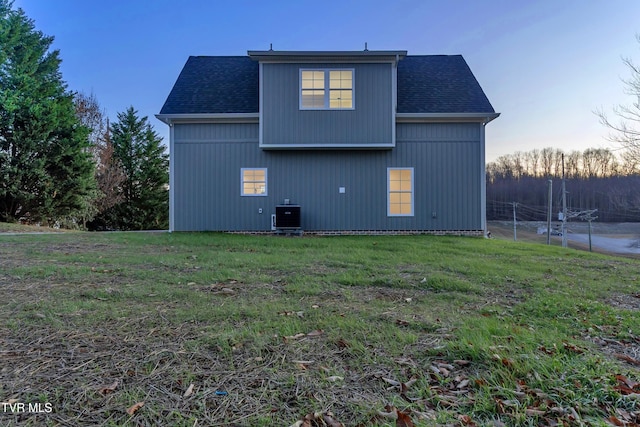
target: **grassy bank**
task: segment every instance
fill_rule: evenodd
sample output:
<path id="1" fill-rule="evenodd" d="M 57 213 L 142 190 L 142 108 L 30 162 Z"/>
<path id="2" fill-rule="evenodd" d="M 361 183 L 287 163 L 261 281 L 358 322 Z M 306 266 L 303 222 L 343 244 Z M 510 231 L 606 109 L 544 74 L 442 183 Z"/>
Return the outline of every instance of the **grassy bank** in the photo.
<path id="1" fill-rule="evenodd" d="M 4 402 L 50 404 L 50 413 L 0 413 L 0 421 L 26 425 L 292 425 L 306 417 L 309 426 L 336 421 L 349 425 L 575 425 L 633 421 L 639 410 L 640 306 L 638 262 L 567 249 L 493 239 L 411 236 L 305 238 L 284 238 L 210 234 L 129 233 L 73 234 L 34 236 L 0 236 L 0 303 L 2 360 L 0 399 Z"/>

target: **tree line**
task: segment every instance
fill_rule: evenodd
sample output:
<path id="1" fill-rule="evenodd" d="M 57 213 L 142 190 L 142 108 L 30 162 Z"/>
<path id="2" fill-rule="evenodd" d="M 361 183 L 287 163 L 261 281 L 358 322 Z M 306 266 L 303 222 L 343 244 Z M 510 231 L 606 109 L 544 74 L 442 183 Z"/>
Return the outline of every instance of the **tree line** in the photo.
<path id="1" fill-rule="evenodd" d="M 562 196 L 561 182 L 564 177 L 566 188 L 566 198 L 568 209 L 574 211 L 598 210 L 598 221 L 611 222 L 640 221 L 640 102 L 635 101 L 630 104 L 613 107 L 613 119 L 601 110 L 595 112 L 601 124 L 611 132 L 608 138 L 618 149 L 618 156 L 608 149 L 594 148 L 566 153 L 559 149 L 547 148 L 502 156 L 487 165 L 487 220 L 513 219 L 514 204 L 520 203 L 519 217 L 524 220 L 545 220 L 547 215 L 549 180 L 553 191 L 551 201 L 556 213 L 560 211 Z M 631 76 L 623 80 L 624 92 L 636 100 L 640 100 L 640 68 L 631 58 L 622 58 Z M 640 45 L 640 33 L 635 37 Z"/>
<path id="2" fill-rule="evenodd" d="M 572 151 L 566 154 L 560 149 L 544 148 L 502 156 L 487 165 L 487 220 L 511 220 L 513 216 L 513 204 L 517 203 L 522 206 L 517 215 L 520 220 L 541 221 L 546 220 L 549 200 L 549 181 L 551 181 L 552 195 L 551 199 L 555 220 L 562 205 L 562 178 L 565 177 L 566 201 L 569 210 L 578 211 L 598 209 L 598 221 L 609 222 L 631 222 L 640 221 L 640 170 L 632 157 L 623 152 L 621 156 L 616 156 L 610 149 L 592 148 L 581 151 Z"/>
<path id="3" fill-rule="evenodd" d="M 54 38 L 41 33 L 21 9 L 14 10 L 12 0 L 0 0 L 0 221 L 33 223 L 71 228 L 108 229 L 163 229 L 168 227 L 168 156 L 160 138 L 146 117 L 139 117 L 133 106 L 117 115 L 117 121 L 110 124 L 95 96 L 68 90 L 59 70 L 61 61 L 59 50 L 50 50 Z"/>

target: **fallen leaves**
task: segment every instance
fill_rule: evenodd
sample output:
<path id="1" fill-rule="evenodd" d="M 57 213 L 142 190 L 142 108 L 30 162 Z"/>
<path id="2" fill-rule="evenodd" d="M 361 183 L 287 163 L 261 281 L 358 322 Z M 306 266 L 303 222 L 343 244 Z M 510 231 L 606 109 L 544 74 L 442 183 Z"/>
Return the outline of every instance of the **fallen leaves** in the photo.
<path id="1" fill-rule="evenodd" d="M 303 338 L 310 337 L 308 338 L 318 337 L 324 335 L 324 331 L 322 329 L 318 329 L 307 333 L 298 333 L 294 335 L 288 336 L 283 336 L 283 340 L 286 342 Z"/>
<path id="2" fill-rule="evenodd" d="M 99 394 L 106 395 L 112 393 L 115 391 L 119 384 L 119 383 L 116 379 L 112 384 L 105 386 L 100 387 L 98 390 Z"/>
<path id="3" fill-rule="evenodd" d="M 621 354 L 617 353 L 613 355 L 618 359 L 629 363 L 636 366 L 640 366 L 640 360 L 633 358 L 624 354 Z"/>
<path id="4" fill-rule="evenodd" d="M 205 287 L 200 288 L 200 290 L 210 292 L 215 295 L 228 296 L 233 296 L 237 294 L 237 290 L 235 289 L 236 285 L 241 284 L 236 280 L 230 280 L 225 283 L 215 283 Z M 190 282 L 186 285 L 195 285 L 195 282 Z"/>
<path id="5" fill-rule="evenodd" d="M 636 382 L 631 380 L 623 375 L 616 375 L 615 378 L 618 383 L 614 388 L 614 390 L 618 391 L 620 394 L 628 396 L 634 396 L 640 398 L 640 382 Z"/>
<path id="6" fill-rule="evenodd" d="M 303 419 L 298 421 L 289 427 L 344 427 L 343 423 L 339 422 L 331 412 L 316 412 L 307 414 Z"/>
<path id="7" fill-rule="evenodd" d="M 127 409 L 126 412 L 131 416 L 133 416 L 138 410 L 144 406 L 145 402 L 143 401 L 136 403 Z"/>
<path id="8" fill-rule="evenodd" d="M 624 427 L 640 427 L 640 411 L 632 412 L 628 411 L 624 409 L 618 408 L 616 411 L 616 415 L 612 415 L 606 420 L 611 424 L 615 426 Z"/>
<path id="9" fill-rule="evenodd" d="M 183 395 L 183 398 L 187 398 L 188 397 L 193 393 L 194 385 L 195 384 L 191 383 Z"/>
<path id="10" fill-rule="evenodd" d="M 466 426 L 472 427 L 476 427 L 477 425 L 472 419 L 469 415 L 461 414 L 463 415 L 459 415 L 458 418 L 461 423 Z"/>
<path id="11" fill-rule="evenodd" d="M 392 419 L 396 419 L 396 427 L 414 427 L 414 424 L 411 418 L 411 411 L 402 411 L 395 407 L 396 406 L 386 405 L 385 407 L 385 411 L 378 411 L 378 416 L 383 418 Z"/>
<path id="12" fill-rule="evenodd" d="M 300 318 L 304 317 L 304 312 L 302 311 L 281 311 L 283 312 L 278 312 L 278 315 L 283 316 L 296 316 Z"/>

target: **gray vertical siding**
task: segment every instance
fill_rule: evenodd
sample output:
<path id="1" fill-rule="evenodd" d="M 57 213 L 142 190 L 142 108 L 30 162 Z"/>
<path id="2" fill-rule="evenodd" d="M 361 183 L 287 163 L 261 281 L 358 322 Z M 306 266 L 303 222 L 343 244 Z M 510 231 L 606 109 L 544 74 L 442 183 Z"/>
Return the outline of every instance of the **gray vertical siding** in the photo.
<path id="1" fill-rule="evenodd" d="M 303 146 L 324 145 L 347 146 L 377 146 L 392 145 L 393 141 L 392 97 L 391 84 L 392 73 L 391 64 L 263 64 L 261 86 L 263 90 L 261 95 L 263 132 L 261 145 L 266 148 L 270 146 Z M 299 72 L 301 68 L 309 69 L 318 68 L 337 68 L 354 69 L 354 110 L 299 110 Z"/>
<path id="2" fill-rule="evenodd" d="M 303 229 L 308 231 L 369 230 L 482 230 L 481 195 L 481 163 L 480 124 L 465 123 L 461 124 L 397 124 L 397 147 L 390 150 L 262 150 L 258 148 L 258 124 L 175 124 L 172 160 L 175 164 L 174 191 L 174 230 L 270 231 L 270 219 L 276 205 L 282 203 L 285 198 L 301 206 Z M 387 167 L 414 167 L 414 217 L 387 217 Z M 240 169 L 244 167 L 263 167 L 268 169 L 268 197 L 240 197 Z M 339 194 L 339 187 L 345 187 L 346 193 Z"/>

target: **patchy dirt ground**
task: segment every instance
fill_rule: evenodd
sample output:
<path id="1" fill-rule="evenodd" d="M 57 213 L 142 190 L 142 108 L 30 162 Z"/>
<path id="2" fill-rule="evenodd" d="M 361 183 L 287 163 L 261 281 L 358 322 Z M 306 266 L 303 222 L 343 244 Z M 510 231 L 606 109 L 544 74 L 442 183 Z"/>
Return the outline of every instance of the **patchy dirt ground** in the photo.
<path id="1" fill-rule="evenodd" d="M 331 407 L 340 421 L 353 421 L 356 417 L 346 413 L 360 407 L 359 425 L 392 424 L 403 415 L 393 406 L 383 407 L 384 402 L 421 408 L 410 413 L 415 425 L 432 425 L 436 411 L 445 407 L 456 413 L 459 402 L 473 397 L 475 365 L 465 360 L 442 360 L 425 357 L 428 351 L 443 344 L 451 330 L 431 326 L 420 314 L 400 319 L 393 310 L 381 313 L 380 318 L 397 325 L 398 329 L 421 328 L 419 339 L 411 345 L 409 356 L 392 358 L 380 348 L 359 348 L 351 344 L 349 337 L 337 339 L 312 331 L 297 338 L 274 337 L 257 353 L 250 342 L 221 342 L 208 335 L 210 330 L 197 320 L 177 323 L 171 321 L 168 312 L 177 309 L 178 303 L 170 300 L 145 303 L 151 308 L 132 319 L 115 313 L 99 326 L 89 329 L 81 327 L 83 318 L 92 315 L 83 305 L 95 300 L 107 304 L 110 294 L 128 289 L 132 279 L 126 275 L 112 274 L 113 267 L 109 265 L 91 275 L 91 280 L 73 284 L 79 297 L 77 310 L 49 308 L 47 294 L 68 284 L 51 272 L 47 273 L 45 262 L 28 257 L 30 251 L 18 252 L 0 245 L 0 300 L 6 303 L 0 327 L 0 389 L 3 398 L 46 402 L 55 405 L 54 413 L 0 416 L 0 425 L 90 425 L 113 426 L 117 425 L 244 426 L 248 418 L 260 411 L 265 413 L 263 425 L 283 425 L 275 420 L 296 421 L 316 407 Z M 611 332 L 594 330 L 587 338 L 601 347 L 603 352 L 632 365 L 640 358 L 638 338 L 610 340 Z M 247 286 L 235 281 L 198 288 L 203 295 L 220 294 L 220 301 L 232 304 L 232 299 L 265 286 L 272 292 L 284 292 L 285 285 L 277 278 L 270 283 Z M 79 240 L 44 245 L 44 251 L 57 255 L 58 260 L 78 254 L 127 251 L 125 246 L 101 244 Z M 395 289 L 383 284 L 357 290 L 367 308 L 381 301 L 397 307 L 407 303 L 406 289 Z M 326 306 L 335 303 L 338 322 L 345 294 L 353 289 L 336 285 L 323 301 Z M 640 309 L 640 298 L 620 295 L 611 297 L 610 304 L 625 309 Z M 499 293 L 491 303 L 509 307 L 522 301 L 523 295 Z M 12 277 L 2 271 L 24 265 L 41 268 L 30 277 L 17 271 Z M 144 417 L 127 414 L 140 402 L 145 402 Z M 421 290 L 411 293 L 412 300 L 427 299 L 432 291 Z M 459 418 L 460 422 L 451 425 L 473 425 L 470 418 Z M 327 413 L 323 421 L 308 426 L 331 425 Z M 22 310 L 29 312 L 28 318 L 16 321 Z M 76 261 L 61 261 L 60 266 L 65 267 Z M 417 393 L 418 385 L 431 394 Z M 467 310 L 477 311 L 477 305 L 470 305 Z M 109 295 L 97 294 L 98 287 Z"/>

